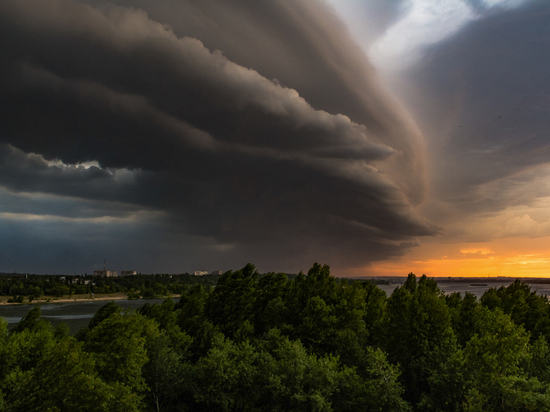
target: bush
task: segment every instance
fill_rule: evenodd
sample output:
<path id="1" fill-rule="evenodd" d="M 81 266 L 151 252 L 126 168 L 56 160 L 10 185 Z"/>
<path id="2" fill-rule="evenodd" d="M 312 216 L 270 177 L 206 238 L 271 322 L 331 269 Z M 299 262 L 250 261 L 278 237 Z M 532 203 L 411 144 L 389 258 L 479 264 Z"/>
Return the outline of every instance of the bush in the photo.
<path id="1" fill-rule="evenodd" d="M 21 295 L 14 295 L 13 298 L 8 299 L 8 303 L 22 303 L 24 301 L 24 297 Z"/>

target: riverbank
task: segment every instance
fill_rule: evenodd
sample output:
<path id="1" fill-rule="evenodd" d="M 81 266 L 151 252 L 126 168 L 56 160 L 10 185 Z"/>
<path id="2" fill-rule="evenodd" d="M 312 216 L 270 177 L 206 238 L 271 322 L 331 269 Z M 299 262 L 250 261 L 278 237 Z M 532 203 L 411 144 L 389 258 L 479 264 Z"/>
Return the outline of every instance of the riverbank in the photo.
<path id="1" fill-rule="evenodd" d="M 25 297 L 24 302 L 9 302 L 7 301 L 12 298 L 8 296 L 0 296 L 0 306 L 17 305 L 37 305 L 55 303 L 77 303 L 118 300 L 128 300 L 126 293 L 112 293 L 114 294 L 82 295 L 77 295 L 57 297 L 51 296 L 44 296 L 31 302 L 28 301 L 28 297 Z M 177 298 L 181 295 L 169 295 L 165 298 Z M 138 299 L 146 301 L 148 299 Z"/>
<path id="2" fill-rule="evenodd" d="M 125 298 L 119 299 L 113 299 L 117 296 L 102 296 L 101 299 L 79 299 L 75 302 L 74 298 L 69 300 L 63 299 L 47 303 L 43 302 L 39 303 L 42 318 L 48 321 L 55 327 L 61 323 L 65 323 L 69 327 L 70 333 L 73 335 L 83 328 L 87 327 L 90 321 L 100 308 L 110 301 L 114 301 L 123 311 L 128 312 L 137 310 L 146 304 L 161 304 L 165 299 L 149 299 L 129 300 Z M 12 328 L 35 307 L 36 303 L 34 302 L 30 304 L 28 302 L 24 304 L 18 304 L 0 305 L 0 321 L 2 317 L 8 324 L 8 330 Z M 174 303 L 178 302 L 179 298 L 173 298 Z"/>

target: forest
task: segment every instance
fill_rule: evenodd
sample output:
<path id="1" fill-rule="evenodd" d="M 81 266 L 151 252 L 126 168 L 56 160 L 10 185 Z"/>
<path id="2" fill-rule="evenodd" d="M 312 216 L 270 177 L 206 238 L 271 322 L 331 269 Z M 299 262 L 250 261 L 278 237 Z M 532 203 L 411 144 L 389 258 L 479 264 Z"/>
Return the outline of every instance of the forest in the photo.
<path id="1" fill-rule="evenodd" d="M 178 303 L 168 299 L 160 304 L 146 304 L 136 311 L 124 313 L 114 302 L 107 303 L 94 316 L 87 327 L 72 337 L 63 323 L 55 328 L 40 316 L 40 307 L 34 307 L 12 330 L 0 319 L 0 411 L 8 411 L 274 411 L 550 411 L 550 306 L 546 297 L 531 291 L 528 285 L 518 280 L 505 287 L 489 289 L 480 299 L 469 293 L 444 295 L 433 279 L 411 275 L 389 296 L 371 282 L 340 279 L 331 276 L 329 266 L 315 263 L 309 271 L 293 278 L 274 273 L 259 276 L 253 265 L 221 275 L 215 287 L 199 284 L 186 286 Z"/>

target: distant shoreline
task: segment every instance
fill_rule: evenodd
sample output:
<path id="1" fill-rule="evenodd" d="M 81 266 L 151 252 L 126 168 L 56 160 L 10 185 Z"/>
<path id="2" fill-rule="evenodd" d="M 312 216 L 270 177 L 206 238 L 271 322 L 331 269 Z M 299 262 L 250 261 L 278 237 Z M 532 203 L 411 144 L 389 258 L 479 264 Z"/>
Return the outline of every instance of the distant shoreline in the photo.
<path id="1" fill-rule="evenodd" d="M 80 303 L 101 301 L 124 300 L 128 300 L 128 296 L 121 294 L 115 295 L 107 295 L 109 296 L 102 295 L 91 297 L 59 297 L 49 297 L 33 300 L 31 303 L 27 300 L 23 302 L 6 302 L 11 297 L 5 296 L 0 297 L 0 306 L 21 305 L 39 305 L 43 304 L 64 303 Z M 180 297 L 180 295 L 171 295 L 162 298 L 176 298 Z M 131 299 L 134 300 L 141 300 L 146 301 L 149 299 Z M 6 297 L 6 300 L 2 299 Z M 85 296 L 90 296 L 88 295 L 82 295 Z"/>

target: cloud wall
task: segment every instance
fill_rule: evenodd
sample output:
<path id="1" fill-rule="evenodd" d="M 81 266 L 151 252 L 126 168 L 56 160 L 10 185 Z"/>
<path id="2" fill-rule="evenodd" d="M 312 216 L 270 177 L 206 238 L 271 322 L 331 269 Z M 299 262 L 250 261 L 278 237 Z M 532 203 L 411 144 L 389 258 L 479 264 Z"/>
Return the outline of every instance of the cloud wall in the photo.
<path id="1" fill-rule="evenodd" d="M 273 270 L 303 269 L 316 259 L 342 267 L 357 266 L 396 255 L 417 244 L 417 236 L 434 236 L 438 230 L 415 211 L 424 194 L 423 146 L 419 131 L 398 104 L 380 87 L 375 71 L 331 10 L 321 2 L 307 0 L 292 2 L 260 1 L 231 4 L 222 1 L 142 2 L 111 4 L 73 2 L 66 0 L 7 0 L 0 3 L 0 47 L 5 51 L 0 66 L 0 186 L 14 198 L 38 193 L 78 202 L 100 204 L 103 216 L 140 215 L 143 223 L 156 213 L 147 230 L 160 233 L 167 250 L 192 250 L 188 236 L 201 238 L 206 247 L 192 259 L 163 255 L 165 270 L 175 270 L 176 266 L 205 264 L 209 258 L 221 265 L 252 260 Z M 34 210 L 19 211 L 15 199 L 8 219 L 15 226 L 21 213 L 47 217 L 52 225 L 66 214 L 66 208 L 34 204 Z M 119 247 L 128 262 L 147 245 L 146 234 L 142 245 L 132 243 L 132 252 Z M 31 252 L 22 243 L 13 248 L 11 260 L 23 259 Z M 126 230 L 114 224 L 101 226 L 105 234 L 115 227 L 119 234 Z M 88 254 L 100 245 L 86 238 Z"/>

